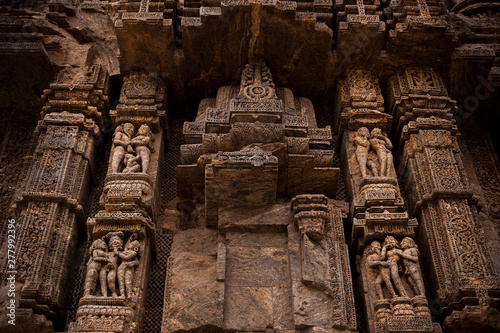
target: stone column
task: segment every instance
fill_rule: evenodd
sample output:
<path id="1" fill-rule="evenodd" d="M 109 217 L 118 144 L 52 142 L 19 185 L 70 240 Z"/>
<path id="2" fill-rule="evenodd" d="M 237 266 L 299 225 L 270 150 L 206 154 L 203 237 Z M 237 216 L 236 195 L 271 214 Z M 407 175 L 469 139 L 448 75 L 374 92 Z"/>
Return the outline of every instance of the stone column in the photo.
<path id="1" fill-rule="evenodd" d="M 383 112 L 383 100 L 377 80 L 366 71 L 349 71 L 346 80 L 340 82 L 335 123 L 339 129 L 341 156 L 346 176 L 346 184 L 351 203 L 351 211 L 353 227 L 353 246 L 357 253 L 358 269 L 370 332 L 412 332 L 416 330 L 423 332 L 440 332 L 439 324 L 431 322 L 431 317 L 426 298 L 419 260 L 419 252 L 414 240 L 417 221 L 409 218 L 400 191 L 393 162 L 392 144 L 387 135 L 393 117 Z"/>
<path id="2" fill-rule="evenodd" d="M 133 73 L 125 78 L 120 97 L 120 103 L 110 115 L 116 127 L 114 135 L 108 171 L 105 181 L 103 194 L 100 201 L 101 210 L 87 222 L 88 232 L 92 241 L 84 288 L 84 295 L 80 301 L 76 321 L 70 325 L 70 332 L 141 332 L 147 283 L 151 262 L 155 252 L 155 226 L 158 220 L 159 181 L 163 147 L 163 125 L 165 125 L 165 113 L 163 106 L 165 91 L 156 74 L 146 73 Z"/>
<path id="3" fill-rule="evenodd" d="M 20 331 L 40 331 L 58 329 L 63 324 L 65 316 L 66 285 L 77 242 L 77 234 L 84 229 L 84 214 L 82 206 L 85 202 L 94 160 L 94 144 L 100 133 L 102 114 L 108 106 L 108 74 L 98 65 L 86 68 L 74 77 L 71 83 L 52 83 L 42 97 L 44 105 L 37 128 L 39 137 L 34 156 L 34 160 L 29 172 L 26 185 L 14 206 L 14 210 L 18 213 L 15 265 L 5 267 L 4 274 L 15 275 L 18 306 L 16 317 Z"/>
<path id="4" fill-rule="evenodd" d="M 445 321 L 445 328 L 453 332 L 463 332 L 482 329 L 486 331 L 493 331 L 499 328 L 493 319 L 498 313 L 494 305 L 498 299 L 499 282 L 490 257 L 484 246 L 484 236 L 478 221 L 474 197 L 465 174 L 457 138 L 459 132 L 452 119 L 452 115 L 455 108 L 455 101 L 449 98 L 441 77 L 430 68 L 407 68 L 390 79 L 388 88 L 390 109 L 395 119 L 394 131 L 399 139 L 399 148 L 401 160 L 398 172 L 404 183 L 411 214 L 419 218 L 421 224 L 419 242 L 423 250 L 423 257 L 429 270 L 429 280 L 433 295 L 443 303 L 449 315 Z"/>

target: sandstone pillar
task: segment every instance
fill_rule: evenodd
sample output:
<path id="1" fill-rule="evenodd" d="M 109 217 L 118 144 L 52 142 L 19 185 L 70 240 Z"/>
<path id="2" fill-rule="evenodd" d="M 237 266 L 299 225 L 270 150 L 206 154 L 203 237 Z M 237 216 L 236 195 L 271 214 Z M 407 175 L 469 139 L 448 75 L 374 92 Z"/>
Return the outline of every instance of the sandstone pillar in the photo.
<path id="1" fill-rule="evenodd" d="M 114 134 L 109 166 L 100 203 L 101 209 L 93 218 L 89 218 L 87 222 L 88 233 L 92 241 L 84 286 L 84 295 L 80 300 L 76 321 L 70 325 L 70 332 L 140 332 L 142 328 L 144 302 L 149 271 L 152 259 L 155 253 L 155 226 L 157 222 L 158 207 L 160 163 L 163 149 L 163 127 L 165 120 L 165 113 L 163 105 L 165 91 L 156 74 L 146 73 L 132 73 L 125 78 L 120 97 L 120 103 L 110 115 L 116 127 Z"/>
<path id="2" fill-rule="evenodd" d="M 387 135 L 393 117 L 383 112 L 383 100 L 377 80 L 367 72 L 357 70 L 348 72 L 347 78 L 339 84 L 336 121 L 339 131 L 342 161 L 346 175 L 346 184 L 350 199 L 353 231 L 353 246 L 358 254 L 358 269 L 370 332 L 412 332 L 416 330 L 424 332 L 440 332 L 439 324 L 431 322 L 431 317 L 426 298 L 421 269 L 419 263 L 419 252 L 414 240 L 415 231 L 417 220 L 409 218 L 398 184 L 393 162 L 392 144 Z"/>
<path id="3" fill-rule="evenodd" d="M 49 331 L 61 326 L 65 317 L 66 284 L 77 241 L 77 234 L 85 230 L 83 206 L 86 198 L 94 161 L 94 142 L 99 138 L 102 115 L 108 105 L 108 74 L 99 64 L 86 68 L 74 77 L 72 82 L 59 82 L 51 84 L 42 97 L 44 105 L 37 128 L 39 135 L 33 162 L 29 172 L 26 185 L 15 205 L 15 209 L 18 213 L 15 264 L 5 266 L 4 276 L 15 274 L 18 306 L 16 317 L 19 326 L 11 327 L 22 331 Z"/>
<path id="4" fill-rule="evenodd" d="M 434 297 L 441 301 L 450 315 L 445 319 L 445 329 L 452 332 L 464 332 L 482 328 L 487 331 L 498 330 L 498 326 L 493 319 L 499 312 L 495 308 L 498 298 L 498 279 L 491 260 L 484 246 L 484 236 L 478 221 L 473 195 L 464 171 L 461 154 L 457 140 L 459 133 L 452 117 L 455 107 L 455 101 L 450 99 L 441 77 L 430 68 L 407 68 L 390 79 L 388 90 L 390 109 L 395 119 L 394 131 L 399 139 L 399 148 L 401 160 L 398 172 L 404 183 L 411 214 L 418 217 L 421 223 L 419 240 L 429 272 L 430 285 L 435 286 L 432 292 Z"/>

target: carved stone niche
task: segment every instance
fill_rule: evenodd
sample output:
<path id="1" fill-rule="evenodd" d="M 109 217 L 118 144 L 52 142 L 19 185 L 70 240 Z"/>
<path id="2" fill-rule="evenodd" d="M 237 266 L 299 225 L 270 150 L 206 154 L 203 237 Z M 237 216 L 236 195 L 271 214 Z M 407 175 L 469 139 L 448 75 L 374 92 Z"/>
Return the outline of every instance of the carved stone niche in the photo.
<path id="1" fill-rule="evenodd" d="M 369 119 L 364 118 L 361 114 L 354 114 L 362 116 L 359 123 L 351 110 L 348 130 L 343 130 L 341 151 L 342 161 L 346 171 L 347 177 L 347 188 L 349 196 L 353 199 L 353 208 L 355 212 L 362 210 L 370 206 L 381 205 L 398 206 L 402 208 L 403 202 L 397 183 L 396 173 L 394 167 L 391 149 L 392 145 L 383 127 L 371 127 L 373 126 Z M 368 115 L 377 116 L 378 120 L 373 122 L 381 124 L 380 119 L 381 115 L 385 121 L 387 115 L 383 114 L 374 114 L 372 110 Z"/>
<path id="2" fill-rule="evenodd" d="M 75 322 L 70 324 L 69 332 L 137 332 L 141 331 L 143 318 L 142 309 L 144 303 L 148 277 L 148 267 L 150 266 L 155 247 L 154 240 L 154 226 L 152 220 L 143 212 L 112 211 L 112 212 L 100 211 L 95 217 L 88 220 L 87 225 L 93 240 L 90 250 L 84 287 L 84 295 L 80 300 Z"/>
<path id="3" fill-rule="evenodd" d="M 214 332 L 232 331 L 247 332 L 263 332 L 267 330 L 285 332 L 356 332 L 356 319 L 352 289 L 348 251 L 344 239 L 342 220 L 347 214 L 347 203 L 328 199 L 322 195 L 306 195 L 294 198 L 291 210 L 290 201 L 284 200 L 272 204 L 234 205 L 218 209 L 219 229 L 203 228 L 180 231 L 174 235 L 165 299 L 162 332 L 168 333 L 203 330 L 210 330 Z M 303 217 L 303 212 L 323 212 L 323 231 L 320 238 L 308 238 L 306 229 L 299 230 L 294 221 Z"/>
<path id="4" fill-rule="evenodd" d="M 371 242 L 367 242 L 362 256 L 358 256 L 358 270 L 360 274 L 360 284 L 365 291 L 364 295 L 369 331 L 378 333 L 387 332 L 442 332 L 439 323 L 432 323 L 431 316 L 426 297 L 419 259 L 419 251 L 412 237 L 405 237 L 399 242 L 395 237 L 390 235 L 377 238 Z"/>
<path id="5" fill-rule="evenodd" d="M 153 133 L 148 125 L 135 126 L 131 123 L 123 123 L 117 126 L 113 139 L 113 144 L 111 150 L 109 168 L 100 202 L 101 209 L 108 211 L 133 211 L 140 207 L 154 217 L 157 213 L 156 201 L 152 199 L 158 184 L 158 167 L 161 160 L 163 147 L 162 132 Z"/>

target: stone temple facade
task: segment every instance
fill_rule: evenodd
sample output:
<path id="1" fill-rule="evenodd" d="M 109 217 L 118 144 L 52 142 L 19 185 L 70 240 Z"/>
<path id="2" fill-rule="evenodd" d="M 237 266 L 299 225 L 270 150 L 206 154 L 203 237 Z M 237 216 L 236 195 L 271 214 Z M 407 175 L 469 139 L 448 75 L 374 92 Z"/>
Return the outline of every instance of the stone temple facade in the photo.
<path id="1" fill-rule="evenodd" d="M 52 332 L 161 333 L 187 332 L 376 333 L 500 332 L 500 8 L 499 2 L 466 0 L 109 0 L 0 0 L 0 332 L 10 333 Z"/>

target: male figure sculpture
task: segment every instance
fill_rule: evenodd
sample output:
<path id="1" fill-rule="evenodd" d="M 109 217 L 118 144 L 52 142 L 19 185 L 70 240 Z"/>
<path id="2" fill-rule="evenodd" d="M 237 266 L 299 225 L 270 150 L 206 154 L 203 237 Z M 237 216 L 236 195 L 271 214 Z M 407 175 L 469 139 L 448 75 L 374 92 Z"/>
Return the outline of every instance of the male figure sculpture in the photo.
<path id="1" fill-rule="evenodd" d="M 148 169 L 150 160 L 150 156 L 153 149 L 152 142 L 152 132 L 148 125 L 144 124 L 139 128 L 136 138 L 135 136 L 130 143 L 134 146 L 138 156 L 140 156 L 141 162 L 142 172 L 146 174 Z"/>
<path id="2" fill-rule="evenodd" d="M 381 244 L 377 241 L 373 241 L 370 245 L 368 250 L 369 254 L 366 259 L 367 266 L 371 269 L 372 272 L 376 277 L 374 282 L 377 295 L 379 299 L 384 299 L 382 288 L 382 282 L 384 282 L 388 290 L 392 297 L 397 297 L 393 287 L 390 276 L 390 273 L 387 262 L 383 261 L 385 256 L 385 254 L 382 258 L 381 251 Z"/>
<path id="3" fill-rule="evenodd" d="M 393 147 L 391 141 L 385 136 L 384 136 L 379 128 L 374 128 L 371 133 L 370 144 L 373 149 L 377 155 L 380 164 L 379 171 L 379 176 L 388 176 L 390 168 L 393 162 L 393 159 L 391 151 Z"/>
<path id="4" fill-rule="evenodd" d="M 398 291 L 399 295 L 403 297 L 407 297 L 406 291 L 399 276 L 398 266 L 398 262 L 400 258 L 401 251 L 397 247 L 398 243 L 396 239 L 392 236 L 387 236 L 384 241 L 381 256 L 384 257 L 387 255 L 387 261 L 393 283 Z"/>
<path id="5" fill-rule="evenodd" d="M 113 139 L 114 148 L 111 160 L 111 172 L 116 173 L 118 172 L 126 152 L 133 152 L 132 146 L 129 145 L 135 130 L 134 126 L 130 123 L 124 123 L 126 124 L 119 125 L 116 129 Z"/>
<path id="6" fill-rule="evenodd" d="M 116 290 L 116 277 L 118 266 L 118 262 L 119 254 L 123 249 L 123 232 L 119 231 L 117 232 L 109 232 L 105 237 L 108 241 L 110 252 L 108 252 L 108 265 L 107 280 L 108 286 L 112 294 L 112 297 L 118 297 Z M 107 293 L 103 296 L 107 296 Z"/>
<path id="7" fill-rule="evenodd" d="M 400 256 L 402 257 L 402 261 L 405 268 L 405 274 L 409 275 L 408 279 L 414 290 L 416 295 L 423 296 L 425 295 L 423 279 L 420 270 L 418 259 L 419 252 L 417 246 L 412 238 L 406 236 L 401 242 L 401 247 L 403 251 L 401 251 Z"/>
<path id="8" fill-rule="evenodd" d="M 100 239 L 96 239 L 92 244 L 90 250 L 91 255 L 87 264 L 87 270 L 84 289 L 84 296 L 88 296 L 92 295 L 97 284 L 97 281 L 100 275 L 101 271 L 105 271 L 107 262 L 107 246 L 104 240 Z M 100 282 L 102 294 L 105 296 L 104 292 L 107 291 L 106 281 L 101 279 Z"/>

